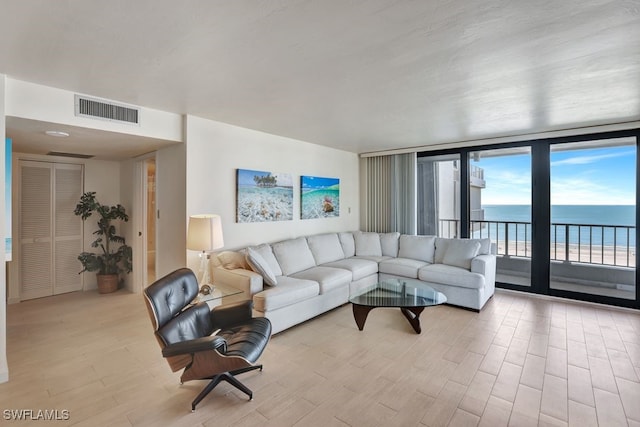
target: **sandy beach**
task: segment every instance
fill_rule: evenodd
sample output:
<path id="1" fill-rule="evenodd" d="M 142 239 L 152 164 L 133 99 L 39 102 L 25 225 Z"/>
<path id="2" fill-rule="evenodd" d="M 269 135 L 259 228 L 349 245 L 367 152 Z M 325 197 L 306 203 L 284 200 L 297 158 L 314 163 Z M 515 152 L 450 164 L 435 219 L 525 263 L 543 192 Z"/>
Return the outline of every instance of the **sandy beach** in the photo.
<path id="1" fill-rule="evenodd" d="M 636 251 L 635 247 L 630 247 L 628 254 L 626 246 L 615 246 L 585 245 L 569 244 L 568 261 L 598 264 L 631 267 L 635 267 L 636 257 Z M 508 255 L 513 256 L 530 257 L 532 252 L 531 243 L 510 241 L 508 247 Z M 556 260 L 563 261 L 567 260 L 566 248 L 564 243 L 558 243 L 555 245 L 551 244 L 550 255 L 552 260 Z M 505 241 L 500 241 L 497 246 L 498 250 L 498 255 L 505 255 Z"/>

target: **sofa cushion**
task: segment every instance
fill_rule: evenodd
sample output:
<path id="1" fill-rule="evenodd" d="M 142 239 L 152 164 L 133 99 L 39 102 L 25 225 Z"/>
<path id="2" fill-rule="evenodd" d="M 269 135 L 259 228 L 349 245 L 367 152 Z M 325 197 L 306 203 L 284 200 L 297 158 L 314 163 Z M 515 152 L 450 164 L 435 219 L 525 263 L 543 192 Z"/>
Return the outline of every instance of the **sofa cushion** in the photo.
<path id="1" fill-rule="evenodd" d="M 443 264 L 430 264 L 420 269 L 418 273 L 418 278 L 426 282 L 430 282 L 459 287 L 477 289 L 483 288 L 485 285 L 485 281 L 484 276 L 478 273 L 473 273 L 465 269 Z"/>
<path id="2" fill-rule="evenodd" d="M 320 294 L 324 294 L 334 289 L 342 287 L 348 287 L 352 279 L 352 275 L 350 271 L 343 269 L 322 266 L 318 266 L 296 273 L 291 276 L 295 278 L 316 281 L 319 285 L 319 290 Z"/>
<path id="3" fill-rule="evenodd" d="M 262 255 L 252 248 L 248 248 L 246 258 L 247 262 L 252 270 L 260 274 L 263 278 L 265 283 L 271 286 L 277 286 L 277 280 L 275 275 L 273 271 L 267 262 Z"/>
<path id="4" fill-rule="evenodd" d="M 379 272 L 399 276 L 410 278 L 418 278 L 418 272 L 421 267 L 428 265 L 426 262 L 413 259 L 403 258 L 393 258 L 380 262 L 379 267 Z"/>
<path id="5" fill-rule="evenodd" d="M 315 260 L 316 265 L 324 264 L 327 263 L 345 258 L 344 253 L 337 234 L 335 232 L 330 234 L 326 234 L 311 236 L 307 237 L 307 242 Z"/>
<path id="6" fill-rule="evenodd" d="M 434 263 L 435 247 L 436 236 L 433 236 L 401 235 L 399 241 L 399 248 L 398 257 L 402 258 L 406 258 L 423 261 L 429 263 Z"/>
<path id="7" fill-rule="evenodd" d="M 355 242 L 354 238 L 353 233 L 349 232 L 342 232 L 337 234 L 338 236 L 346 259 L 350 257 L 355 256 Z"/>
<path id="8" fill-rule="evenodd" d="M 372 232 L 358 232 L 360 231 L 354 233 L 355 247 L 355 256 L 382 256 L 382 251 L 379 234 Z"/>
<path id="9" fill-rule="evenodd" d="M 284 276 L 278 276 L 278 286 L 265 289 L 264 291 L 257 293 L 253 295 L 254 309 L 263 312 L 273 310 L 294 304 L 313 297 L 319 295 L 319 285 L 317 282 Z"/>
<path id="10" fill-rule="evenodd" d="M 274 254 L 282 270 L 282 275 L 288 276 L 292 274 L 315 266 L 315 260 L 305 238 L 300 236 L 299 238 L 287 240 L 273 244 L 272 246 Z"/>
<path id="11" fill-rule="evenodd" d="M 251 250 L 252 249 L 262 256 L 269 266 L 276 277 L 283 274 L 279 264 L 274 255 L 271 246 L 268 244 L 262 244 L 257 246 L 251 246 Z"/>
<path id="12" fill-rule="evenodd" d="M 471 262 L 474 257 L 478 255 L 481 244 L 476 241 L 465 239 L 454 239 L 449 242 L 442 262 L 443 264 L 462 268 L 469 270 L 471 269 Z"/>
<path id="13" fill-rule="evenodd" d="M 444 256 L 448 247 L 448 242 L 453 239 L 447 238 L 443 238 L 437 237 L 435 241 L 435 248 L 434 263 L 442 264 Z"/>
<path id="14" fill-rule="evenodd" d="M 443 263 L 443 259 L 445 254 L 448 247 L 448 242 L 460 239 L 444 238 L 436 238 L 435 247 L 435 263 Z M 491 238 L 484 238 L 482 239 L 464 239 L 466 240 L 479 242 L 481 246 L 478 255 L 487 254 L 491 253 Z"/>
<path id="15" fill-rule="evenodd" d="M 400 232 L 390 232 L 388 233 L 383 233 L 379 234 L 380 241 L 381 245 L 381 251 L 383 256 L 398 257 L 399 242 Z"/>
<path id="16" fill-rule="evenodd" d="M 348 258 L 325 264 L 323 266 L 346 269 L 352 272 L 352 281 L 356 281 L 368 276 L 378 273 L 378 262 L 366 259 L 358 258 Z"/>

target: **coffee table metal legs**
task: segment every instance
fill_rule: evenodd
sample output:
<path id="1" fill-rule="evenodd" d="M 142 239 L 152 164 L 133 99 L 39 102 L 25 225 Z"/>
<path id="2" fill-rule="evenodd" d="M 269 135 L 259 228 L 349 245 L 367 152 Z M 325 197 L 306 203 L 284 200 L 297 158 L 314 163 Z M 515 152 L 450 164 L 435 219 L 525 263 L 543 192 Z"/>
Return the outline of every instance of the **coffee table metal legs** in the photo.
<path id="1" fill-rule="evenodd" d="M 400 309 L 411 325 L 416 333 L 421 334 L 421 329 L 419 317 L 425 307 L 408 307 L 410 308 L 401 307 Z M 378 307 L 370 306 L 365 306 L 354 304 L 352 304 L 353 315 L 359 330 L 362 331 L 364 327 L 368 314 L 371 310 Z"/>

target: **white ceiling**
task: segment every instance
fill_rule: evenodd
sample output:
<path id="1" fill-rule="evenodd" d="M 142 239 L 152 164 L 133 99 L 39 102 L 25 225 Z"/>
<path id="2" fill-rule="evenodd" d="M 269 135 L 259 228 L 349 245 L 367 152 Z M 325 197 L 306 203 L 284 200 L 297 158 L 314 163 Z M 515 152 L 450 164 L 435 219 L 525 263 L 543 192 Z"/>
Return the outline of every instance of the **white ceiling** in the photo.
<path id="1" fill-rule="evenodd" d="M 7 136 L 12 139 L 14 151 L 32 154 L 47 154 L 51 152 L 68 154 L 83 155 L 102 160 L 117 160 L 136 157 L 176 143 L 171 141 L 92 129 L 46 122 L 13 117 L 7 117 Z M 48 136 L 45 132 L 53 130 L 66 133 L 70 135 L 64 138 Z"/>
<path id="2" fill-rule="evenodd" d="M 640 120 L 640 2 L 636 0 L 605 1 L 601 0 L 447 0 L 281 0 L 185 1 L 155 0 L 0 0 L 0 72 L 10 77 L 118 101 L 183 114 L 189 114 L 359 153 Z"/>

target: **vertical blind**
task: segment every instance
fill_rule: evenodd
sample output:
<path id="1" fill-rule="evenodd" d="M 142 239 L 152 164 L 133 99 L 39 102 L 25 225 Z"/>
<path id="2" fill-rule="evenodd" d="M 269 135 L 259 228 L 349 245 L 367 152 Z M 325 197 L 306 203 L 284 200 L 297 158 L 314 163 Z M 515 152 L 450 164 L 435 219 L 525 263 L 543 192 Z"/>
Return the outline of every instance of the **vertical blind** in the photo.
<path id="1" fill-rule="evenodd" d="M 386 232 L 391 231 L 391 171 L 392 167 L 391 156 L 379 156 L 366 158 L 366 184 L 365 195 L 366 199 L 365 204 L 365 222 L 363 229 L 367 231 Z"/>
<path id="2" fill-rule="evenodd" d="M 366 159 L 365 214 L 365 222 L 362 227 L 366 231 L 386 232 L 397 231 L 404 234 L 415 234 L 416 230 L 416 153 L 397 155 L 370 157 Z"/>

